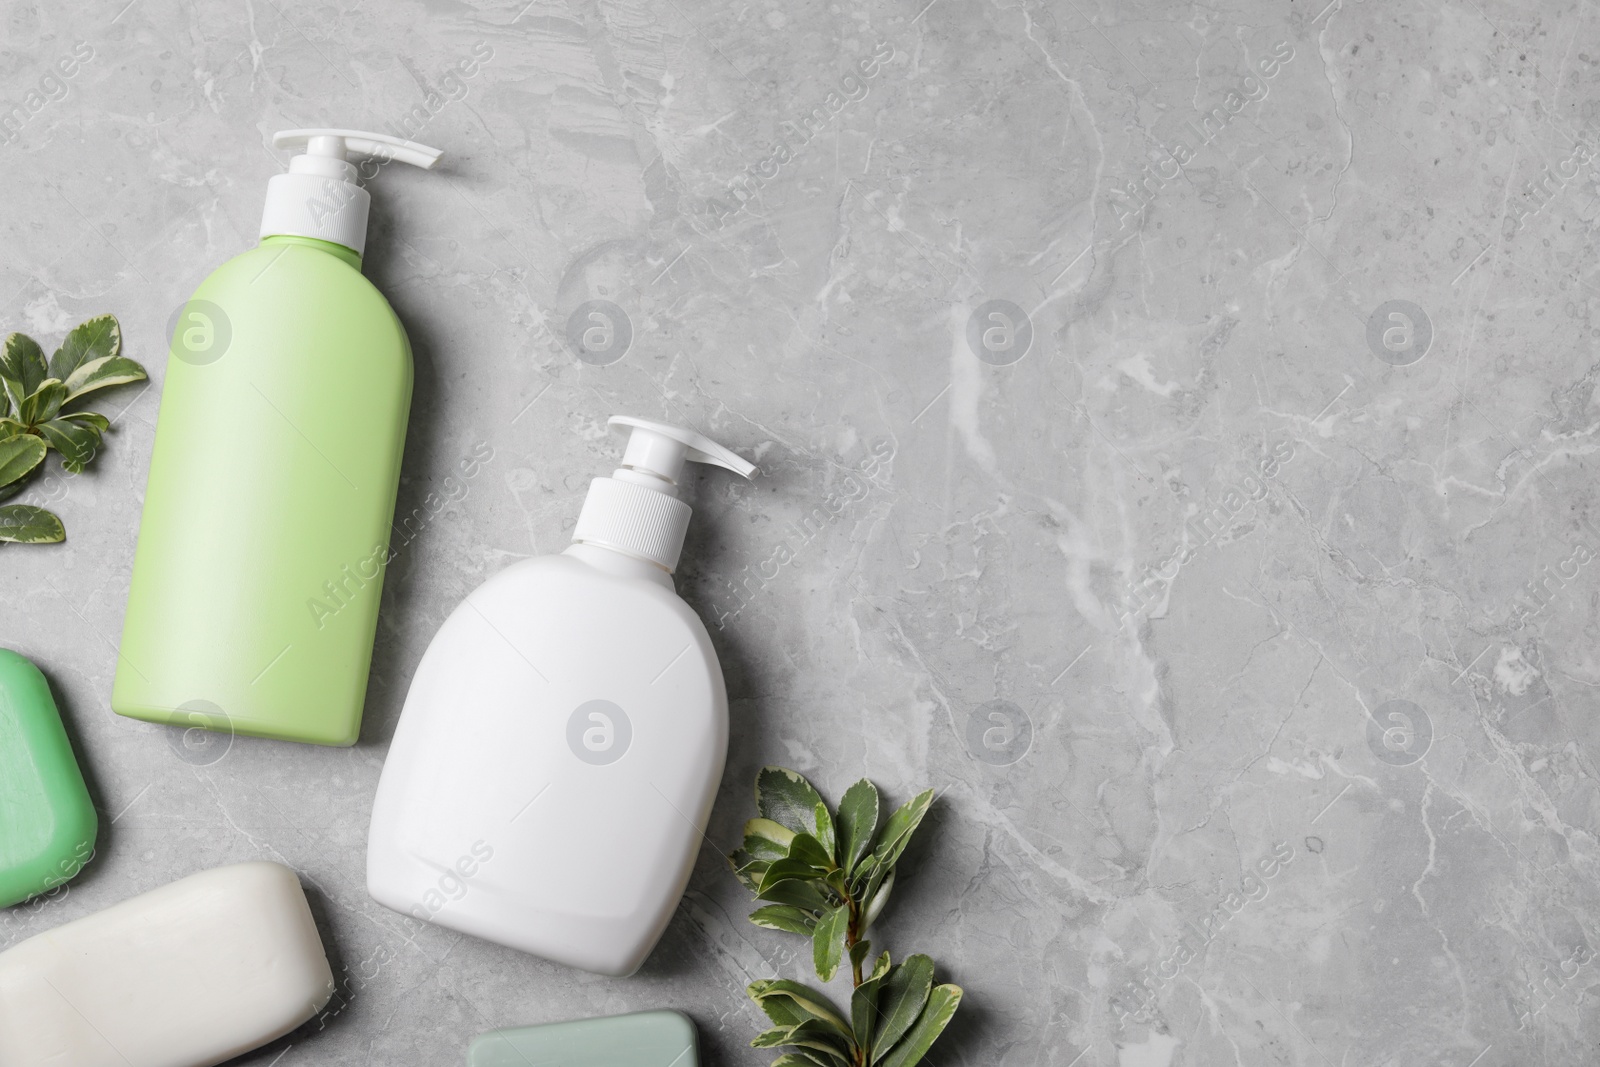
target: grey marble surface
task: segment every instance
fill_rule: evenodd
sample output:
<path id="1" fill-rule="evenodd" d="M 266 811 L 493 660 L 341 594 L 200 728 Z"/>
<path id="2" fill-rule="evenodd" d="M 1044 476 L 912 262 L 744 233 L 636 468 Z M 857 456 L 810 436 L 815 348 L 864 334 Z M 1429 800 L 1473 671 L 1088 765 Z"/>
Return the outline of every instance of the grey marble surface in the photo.
<path id="1" fill-rule="evenodd" d="M 1592 1063 L 1600 946 L 1596 510 L 1600 19 L 1593 4 L 1491 0 L 973 3 L 626 0 L 317 3 L 0 3 L 0 102 L 25 116 L 0 138 L 0 324 L 50 343 L 88 314 L 114 311 L 153 382 L 112 396 L 112 444 L 87 475 L 48 482 L 70 538 L 58 547 L 0 547 L 0 643 L 34 657 L 52 681 L 104 818 L 99 857 L 67 891 L 0 916 L 0 946 L 214 864 L 273 857 L 302 872 L 342 983 L 325 1018 L 241 1061 L 257 1064 L 459 1064 L 470 1036 L 494 1027 L 668 1005 L 695 1017 L 711 1064 L 759 1064 L 748 980 L 805 971 L 791 939 L 746 923 L 747 897 L 723 866 L 762 763 L 800 768 L 833 794 L 864 773 L 898 799 L 931 784 L 941 798 L 879 937 L 894 952 L 928 951 L 969 994 L 933 1065 L 1500 1065 Z M 565 547 L 586 480 L 614 465 L 603 419 L 616 412 L 691 423 L 761 463 L 757 483 L 704 475 L 678 588 L 709 622 L 729 680 L 734 736 L 718 805 L 686 899 L 646 969 L 627 981 L 589 976 L 437 929 L 413 929 L 366 897 L 362 850 L 373 790 L 410 677 L 432 633 L 462 596 L 506 563 Z M 399 510 L 423 516 L 388 573 L 362 743 L 348 751 L 239 740 L 196 759 L 174 732 L 115 717 L 107 705 L 164 365 L 166 321 L 208 271 L 254 242 L 276 129 L 314 124 L 399 130 L 448 153 L 437 174 L 390 167 L 376 181 L 367 270 L 409 325 L 418 371 Z M 565 337 L 593 300 L 628 341 L 578 359 Z M 480 442 L 494 455 L 471 482 L 446 481 Z M 93 52 L 69 80 L 52 81 L 53 63 L 83 44 Z"/>

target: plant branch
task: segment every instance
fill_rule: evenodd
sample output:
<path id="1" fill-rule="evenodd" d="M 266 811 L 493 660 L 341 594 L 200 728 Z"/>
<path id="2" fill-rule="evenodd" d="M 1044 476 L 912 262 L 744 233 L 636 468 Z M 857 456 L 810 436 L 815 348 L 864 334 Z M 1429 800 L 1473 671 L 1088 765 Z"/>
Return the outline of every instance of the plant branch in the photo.
<path id="1" fill-rule="evenodd" d="M 756 925 L 809 937 L 817 976 L 828 983 L 848 954 L 853 992 L 848 1010 L 842 1012 L 809 987 L 783 979 L 762 979 L 750 984 L 749 994 L 775 1025 L 751 1042 L 761 1048 L 792 1047 L 800 1051 L 780 1057 L 779 1064 L 830 1063 L 861 1067 L 880 1061 L 887 1067 L 915 1067 L 947 1025 L 963 997 L 958 985 L 934 985 L 935 964 L 928 956 L 916 953 L 893 965 L 885 952 L 869 962 L 868 927 L 881 913 L 895 883 L 895 866 L 933 801 L 933 790 L 924 790 L 883 819 L 876 787 L 865 778 L 850 787 L 834 811 L 803 776 L 785 768 L 766 767 L 756 776 L 757 817 L 745 823 L 744 844 L 728 858 L 738 879 L 766 904 L 750 915 Z"/>

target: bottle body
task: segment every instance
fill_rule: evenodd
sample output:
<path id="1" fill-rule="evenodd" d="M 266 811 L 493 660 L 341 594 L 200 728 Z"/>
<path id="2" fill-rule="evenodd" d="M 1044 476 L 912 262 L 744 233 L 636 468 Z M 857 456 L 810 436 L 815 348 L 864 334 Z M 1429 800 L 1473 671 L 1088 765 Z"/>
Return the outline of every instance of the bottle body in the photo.
<path id="1" fill-rule="evenodd" d="M 180 317 L 164 386 L 112 699 L 113 710 L 133 718 L 329 745 L 353 745 L 359 732 L 412 390 L 412 356 L 404 329 L 385 299 L 360 272 L 358 256 L 339 246 L 299 237 L 271 237 L 222 266 L 202 283 Z M 210 331 L 207 345 L 186 344 L 184 330 Z"/>
<path id="2" fill-rule="evenodd" d="M 396 911 L 585 970 L 612 975 L 632 974 L 659 939 L 686 886 L 727 756 L 727 706 L 723 678 L 705 628 L 660 572 L 661 581 L 605 571 L 565 553 L 513 564 L 475 591 L 445 622 L 418 666 L 380 781 L 369 838 L 368 887 L 375 900 Z"/>

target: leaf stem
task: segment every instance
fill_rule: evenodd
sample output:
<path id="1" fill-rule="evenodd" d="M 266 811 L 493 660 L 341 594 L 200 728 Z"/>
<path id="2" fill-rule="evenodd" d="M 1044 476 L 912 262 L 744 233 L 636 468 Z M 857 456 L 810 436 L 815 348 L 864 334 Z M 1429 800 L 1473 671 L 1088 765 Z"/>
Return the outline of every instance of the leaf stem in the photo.
<path id="1" fill-rule="evenodd" d="M 855 946 L 860 942 L 862 933 L 860 926 L 862 916 L 860 906 L 847 892 L 846 901 L 849 908 L 849 916 L 845 941 L 846 949 L 851 959 L 853 987 L 858 987 L 863 984 L 862 961 L 853 951 Z"/>

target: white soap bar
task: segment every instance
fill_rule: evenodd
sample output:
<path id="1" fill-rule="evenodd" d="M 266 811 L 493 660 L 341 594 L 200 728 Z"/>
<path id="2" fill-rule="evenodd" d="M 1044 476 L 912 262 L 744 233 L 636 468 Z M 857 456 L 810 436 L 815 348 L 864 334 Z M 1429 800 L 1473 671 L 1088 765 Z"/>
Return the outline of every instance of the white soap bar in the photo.
<path id="1" fill-rule="evenodd" d="M 274 862 L 248 862 L 202 872 L 31 938 L 0 954 L 0 1067 L 211 1067 L 281 1036 L 313 1017 L 329 1000 L 335 986 L 332 973 L 296 873 Z"/>

